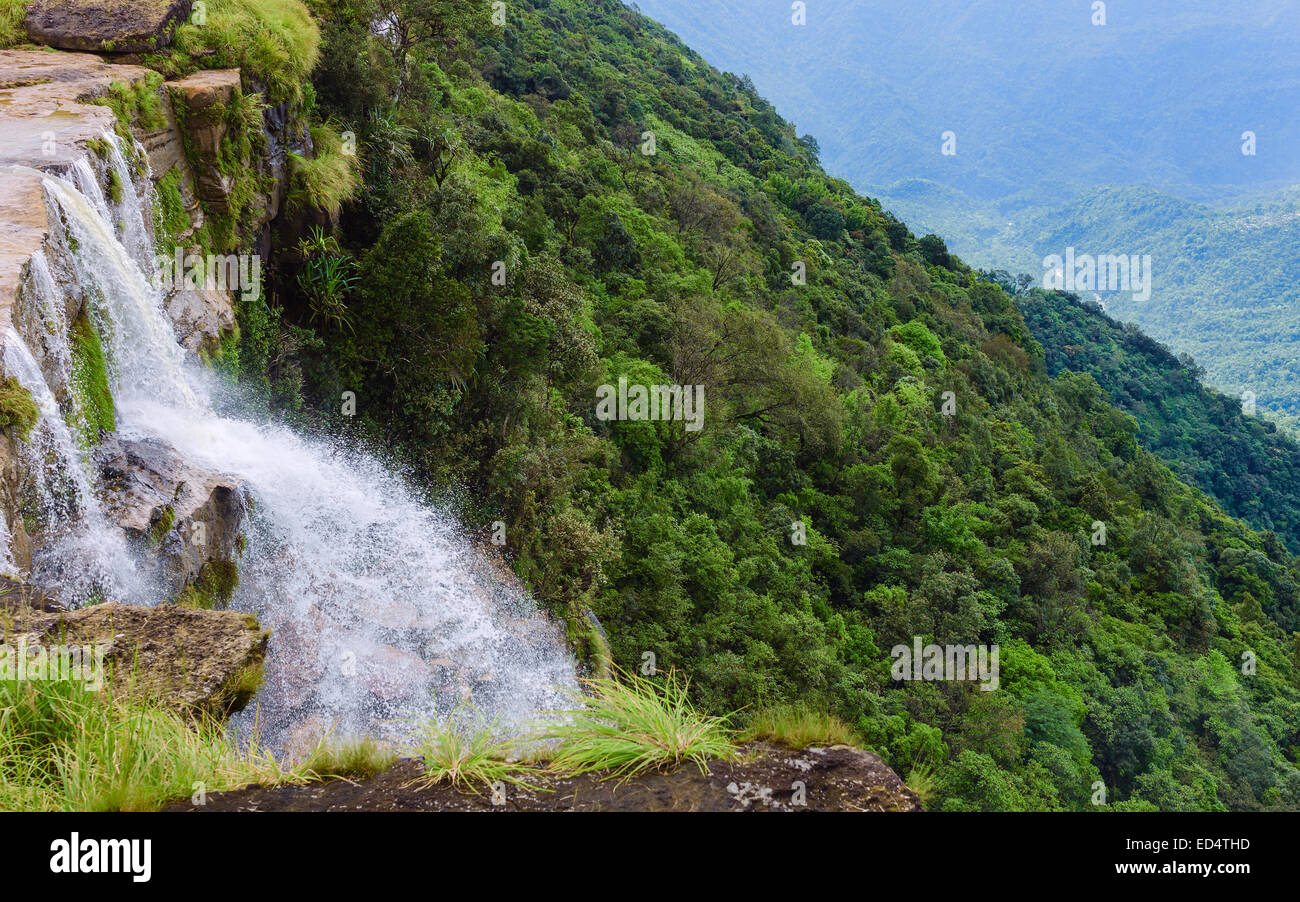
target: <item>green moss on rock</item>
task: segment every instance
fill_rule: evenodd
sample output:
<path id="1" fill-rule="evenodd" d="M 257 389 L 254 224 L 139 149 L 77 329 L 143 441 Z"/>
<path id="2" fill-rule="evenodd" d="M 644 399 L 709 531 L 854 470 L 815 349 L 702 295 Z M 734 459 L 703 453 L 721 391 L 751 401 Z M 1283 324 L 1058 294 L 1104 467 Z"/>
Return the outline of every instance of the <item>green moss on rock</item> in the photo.
<path id="1" fill-rule="evenodd" d="M 180 606 L 212 610 L 223 608 L 227 605 L 239 583 L 238 566 L 233 561 L 208 561 L 203 565 L 197 578 L 183 589 L 177 601 Z"/>
<path id="2" fill-rule="evenodd" d="M 18 436 L 24 440 L 28 439 L 39 418 L 39 409 L 29 391 L 20 384 L 15 377 L 7 377 L 0 384 L 0 428 L 6 429 L 13 428 Z"/>
<path id="3" fill-rule="evenodd" d="M 116 429 L 115 407 L 108 379 L 107 363 L 99 333 L 89 318 L 83 314 L 76 319 L 72 326 L 72 372 L 71 385 L 77 401 L 78 408 L 71 424 L 83 447 L 91 447 L 97 443 L 101 432 L 112 432 Z"/>

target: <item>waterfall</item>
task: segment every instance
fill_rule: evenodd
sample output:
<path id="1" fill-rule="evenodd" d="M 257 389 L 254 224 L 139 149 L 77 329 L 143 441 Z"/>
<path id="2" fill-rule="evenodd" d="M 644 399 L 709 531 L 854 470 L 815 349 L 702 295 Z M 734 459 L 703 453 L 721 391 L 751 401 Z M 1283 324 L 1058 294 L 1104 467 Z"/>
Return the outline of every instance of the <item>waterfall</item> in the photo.
<path id="1" fill-rule="evenodd" d="M 475 550 L 450 516 L 426 504 L 373 456 L 332 441 L 302 436 L 280 424 L 217 414 L 213 393 L 237 391 L 185 356 L 166 317 L 150 256 L 128 246 L 148 233 L 149 199 L 137 196 L 124 155 L 116 144 L 108 160 L 125 195 L 120 203 L 103 196 L 89 167 L 75 166 L 69 179 L 46 175 L 43 182 L 54 226 L 51 237 L 72 261 L 70 276 L 90 305 L 105 346 L 120 439 L 158 439 L 174 447 L 186 462 L 229 474 L 242 482 L 252 501 L 233 608 L 253 612 L 271 632 L 265 685 L 235 726 L 246 730 L 255 718 L 263 742 L 284 748 L 324 732 L 397 738 L 410 734 L 415 722 L 441 716 L 466 703 L 505 726 L 526 722 L 560 704 L 576 683 L 575 666 L 558 627 L 546 620 L 499 562 Z M 40 421 L 25 452 L 49 485 L 53 516 L 68 535 L 79 537 L 75 557 L 64 545 L 46 555 L 67 564 L 93 552 L 95 572 L 114 598 L 146 604 L 157 602 L 125 554 L 121 531 L 105 527 L 86 457 L 75 445 L 48 379 L 57 384 L 67 367 L 67 348 L 43 339 L 38 354 L 12 329 L 5 344 L 4 368 L 30 390 L 41 409 Z M 64 333 L 55 281 L 42 258 L 29 279 L 39 310 L 23 318 L 26 335 Z"/>

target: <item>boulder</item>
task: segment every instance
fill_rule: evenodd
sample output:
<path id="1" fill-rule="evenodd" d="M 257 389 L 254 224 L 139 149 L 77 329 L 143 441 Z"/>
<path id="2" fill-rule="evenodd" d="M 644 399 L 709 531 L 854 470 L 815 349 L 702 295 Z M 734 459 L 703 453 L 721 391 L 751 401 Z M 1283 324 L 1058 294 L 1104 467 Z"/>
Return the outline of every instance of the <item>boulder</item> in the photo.
<path id="1" fill-rule="evenodd" d="M 193 0 L 37 0 L 28 8 L 25 23 L 29 37 L 34 42 L 65 50 L 122 53 L 142 53 L 165 48 L 170 44 L 176 27 L 190 15 Z"/>
<path id="2" fill-rule="evenodd" d="M 184 712 L 223 717 L 244 708 L 259 685 L 269 634 L 261 630 L 254 616 L 237 612 L 199 610 L 169 605 L 147 608 L 108 603 L 55 614 L 16 604 L 0 608 L 0 632 L 9 647 L 28 646 L 104 646 L 104 677 L 110 690 L 120 697 L 147 698 Z"/>
<path id="3" fill-rule="evenodd" d="M 240 480 L 182 460 L 174 448 L 157 439 L 123 440 L 108 438 L 96 452 L 101 479 L 100 489 L 106 512 L 133 540 L 156 551 L 155 560 L 168 593 L 173 595 L 198 578 L 207 564 L 230 564 L 237 557 L 240 531 L 248 509 L 246 493 Z"/>

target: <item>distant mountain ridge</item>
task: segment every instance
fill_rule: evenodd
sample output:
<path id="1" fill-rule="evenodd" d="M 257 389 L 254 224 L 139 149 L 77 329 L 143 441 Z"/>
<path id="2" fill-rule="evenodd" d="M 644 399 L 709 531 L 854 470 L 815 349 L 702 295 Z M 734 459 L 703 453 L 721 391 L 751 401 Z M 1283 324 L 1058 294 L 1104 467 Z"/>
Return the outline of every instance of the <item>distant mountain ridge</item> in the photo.
<path id="1" fill-rule="evenodd" d="M 1136 322 L 1161 342 L 1198 359 L 1211 383 L 1237 396 L 1252 391 L 1261 410 L 1293 428 L 1300 419 L 1300 367 L 1296 366 L 1300 272 L 1300 118 L 1300 2 L 1284 0 L 1226 6 L 1206 0 L 1106 5 L 1106 25 L 1093 25 L 1092 3 L 1036 0 L 1010 5 L 991 2 L 824 0 L 807 6 L 807 26 L 794 26 L 786 0 L 756 0 L 737 9 L 724 0 L 644 0 L 638 5 L 722 68 L 748 74 L 782 114 L 816 136 L 827 171 L 845 178 L 922 233 L 931 231 L 971 264 L 1043 277 L 1043 258 L 1074 246 L 1080 253 L 1152 255 L 1154 297 L 1140 304 L 1124 293 L 1098 297 L 1111 315 Z M 943 154 L 943 134 L 950 133 L 954 155 Z"/>

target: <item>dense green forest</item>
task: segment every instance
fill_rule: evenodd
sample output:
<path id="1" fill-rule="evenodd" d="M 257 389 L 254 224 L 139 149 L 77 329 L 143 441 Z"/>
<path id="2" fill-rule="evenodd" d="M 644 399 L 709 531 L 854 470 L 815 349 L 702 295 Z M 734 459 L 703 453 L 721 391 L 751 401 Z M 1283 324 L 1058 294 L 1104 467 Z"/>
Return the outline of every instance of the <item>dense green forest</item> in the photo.
<path id="1" fill-rule="evenodd" d="M 357 434 L 391 450 L 424 485 L 452 487 L 462 518 L 486 538 L 503 521 L 509 558 L 543 604 L 566 622 L 579 653 L 636 669 L 647 655 L 689 677 L 696 700 L 717 713 L 793 702 L 839 714 L 938 810 L 1300 808 L 1300 568 L 1279 539 L 1236 521 L 1142 446 L 1162 447 L 1086 373 L 1069 372 L 1037 341 L 1006 291 L 821 169 L 814 142 L 800 137 L 745 80 L 718 73 L 663 29 L 614 0 L 513 0 L 499 28 L 492 4 L 439 0 L 309 0 L 321 31 L 321 57 L 302 99 L 335 154 L 355 135 L 362 185 L 317 232 L 282 229 L 268 301 L 242 303 L 239 340 L 222 364 L 282 415 Z M 894 682 L 890 648 L 924 642 L 1000 645 L 1000 689 L 986 693 L 974 682 Z M 597 388 L 623 377 L 636 384 L 704 385 L 704 429 L 678 422 L 604 421 L 596 416 Z M 355 391 L 358 417 L 339 416 L 339 398 Z M 1240 512 L 1291 525 L 1265 504 Z"/>
<path id="2" fill-rule="evenodd" d="M 1014 295 L 1030 330 L 1044 348 L 1048 375 L 1055 377 L 1066 371 L 1091 374 L 1108 393 L 1114 405 L 1135 417 L 1139 444 L 1158 455 L 1182 480 L 1214 496 L 1227 511 L 1260 529 L 1276 533 L 1293 551 L 1300 548 L 1300 445 L 1272 423 L 1252 415 L 1247 401 L 1225 395 L 1203 384 L 1205 373 L 1188 355 L 1176 355 L 1131 324 L 1126 326 L 1107 316 L 1098 305 L 1073 295 L 1033 289 L 1022 293 L 1004 272 L 991 276 Z"/>

